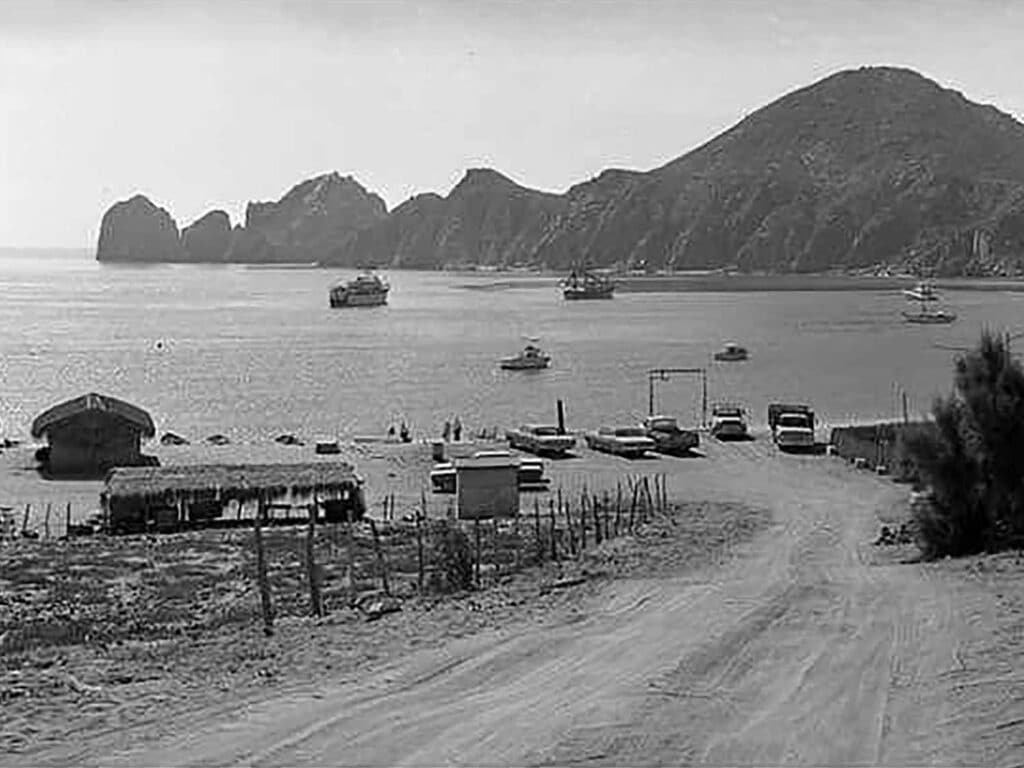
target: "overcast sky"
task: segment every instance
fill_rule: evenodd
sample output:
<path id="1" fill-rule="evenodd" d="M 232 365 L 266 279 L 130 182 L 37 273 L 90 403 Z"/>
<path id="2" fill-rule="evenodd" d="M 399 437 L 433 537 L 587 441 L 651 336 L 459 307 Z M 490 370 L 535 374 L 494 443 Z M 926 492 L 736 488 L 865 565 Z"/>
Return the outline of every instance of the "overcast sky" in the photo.
<path id="1" fill-rule="evenodd" d="M 679 156 L 773 99 L 839 69 L 872 64 L 904 65 L 1021 118 L 1024 113 L 1024 4 L 989 0 L 772 0 L 462 2 L 454 0 L 399 2 L 244 0 L 0 0 L 0 245 L 94 246 L 102 212 L 114 202 L 141 191 L 185 225 L 213 207 L 225 208 L 236 221 L 250 199 L 276 199 L 301 179 L 331 170 L 353 175 L 393 207 L 417 192 L 447 192 L 468 167 L 491 166 L 529 186 L 558 192 L 609 167 L 649 169 Z"/>

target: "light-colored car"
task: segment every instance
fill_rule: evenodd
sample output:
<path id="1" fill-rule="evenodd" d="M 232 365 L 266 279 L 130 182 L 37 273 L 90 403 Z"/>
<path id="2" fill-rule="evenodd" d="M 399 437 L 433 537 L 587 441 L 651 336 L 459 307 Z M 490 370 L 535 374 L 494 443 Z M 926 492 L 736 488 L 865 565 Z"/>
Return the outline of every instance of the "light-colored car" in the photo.
<path id="1" fill-rule="evenodd" d="M 618 427 L 604 426 L 596 430 L 585 434 L 584 438 L 588 447 L 594 450 L 631 458 L 637 458 L 655 449 L 655 441 L 648 437 L 644 428 L 630 426 Z"/>
<path id="2" fill-rule="evenodd" d="M 562 455 L 574 448 L 576 443 L 576 436 L 561 433 L 556 425 L 528 424 L 515 429 L 508 430 L 505 435 L 510 447 L 539 455 L 557 456 Z"/>
<path id="3" fill-rule="evenodd" d="M 715 406 L 712 410 L 712 415 L 710 431 L 711 435 L 721 440 L 728 439 L 747 439 L 749 434 L 745 412 L 743 408 L 738 406 Z"/>

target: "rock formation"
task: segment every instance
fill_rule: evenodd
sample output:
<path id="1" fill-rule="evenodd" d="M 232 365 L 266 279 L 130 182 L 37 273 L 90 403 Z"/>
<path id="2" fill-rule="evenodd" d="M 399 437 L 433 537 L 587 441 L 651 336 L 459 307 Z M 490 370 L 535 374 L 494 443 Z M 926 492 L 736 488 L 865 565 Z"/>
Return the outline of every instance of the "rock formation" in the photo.
<path id="1" fill-rule="evenodd" d="M 181 234 L 182 246 L 189 260 L 199 262 L 217 262 L 224 261 L 232 239 L 232 230 L 228 214 L 221 210 L 213 210 L 183 229 Z"/>
<path id="2" fill-rule="evenodd" d="M 377 264 L 421 268 L 474 264 L 491 265 L 509 265 L 526 260 L 545 231 L 566 206 L 562 197 L 525 188 L 491 169 L 470 169 L 446 198 L 431 194 L 419 195 L 399 206 L 382 222 L 360 233 L 341 254 L 341 263 L 353 264 L 361 258 Z"/>
<path id="3" fill-rule="evenodd" d="M 693 151 L 652 171 L 609 170 L 558 195 L 528 189 L 489 169 L 472 169 L 447 196 L 419 194 L 387 215 L 383 201 L 350 178 L 333 173 L 300 183 L 276 203 L 250 203 L 243 228 L 235 228 L 225 258 L 229 261 L 288 261 L 354 265 L 362 263 L 422 268 L 467 264 L 535 264 L 559 269 L 581 260 L 602 266 L 684 269 L 735 266 L 749 271 L 818 271 L 867 267 L 883 263 L 937 270 L 940 274 L 991 273 L 1024 267 L 1024 124 L 992 107 L 976 104 L 908 69 L 870 67 L 840 72 L 780 98 Z M 104 218 L 98 258 L 177 260 L 173 219 L 141 197 L 113 207 Z"/>
<path id="4" fill-rule="evenodd" d="M 138 194 L 127 200 L 116 203 L 102 217 L 97 250 L 97 261 L 146 262 L 182 261 L 184 255 L 176 222 L 166 210 L 155 205 L 143 195 Z"/>

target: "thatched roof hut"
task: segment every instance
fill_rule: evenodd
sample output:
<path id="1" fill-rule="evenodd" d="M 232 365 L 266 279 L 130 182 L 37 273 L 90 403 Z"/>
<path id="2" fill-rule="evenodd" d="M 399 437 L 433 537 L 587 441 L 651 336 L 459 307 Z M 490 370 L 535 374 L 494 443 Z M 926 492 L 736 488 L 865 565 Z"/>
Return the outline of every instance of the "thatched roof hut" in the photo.
<path id="1" fill-rule="evenodd" d="M 235 465 L 219 464 L 116 468 L 107 475 L 105 493 L 110 500 L 127 499 L 149 501 L 187 501 L 213 493 L 220 499 L 246 502 L 262 498 L 268 501 L 315 494 L 335 494 L 357 487 L 361 482 L 352 465 L 344 462 L 312 462 L 293 464 L 245 464 Z"/>
<path id="2" fill-rule="evenodd" d="M 312 462 L 298 464 L 186 465 L 159 467 L 130 467 L 114 469 L 108 473 L 101 500 L 107 515 L 108 529 L 115 533 L 148 530 L 177 530 L 195 524 L 203 524 L 220 517 L 225 506 L 233 500 L 243 504 L 257 500 L 270 504 L 283 501 L 294 503 L 314 497 L 330 521 L 337 518 L 358 519 L 366 511 L 360 479 L 351 464 L 341 462 Z"/>
<path id="3" fill-rule="evenodd" d="M 156 463 L 154 459 L 141 455 L 141 441 L 155 436 L 155 426 L 149 414 L 135 406 L 115 398 L 95 393 L 88 393 L 82 396 L 53 406 L 36 417 L 31 426 L 31 435 L 37 439 L 45 436 L 49 445 L 40 458 L 45 472 L 54 476 L 77 476 L 100 477 L 111 467 L 134 466 Z"/>

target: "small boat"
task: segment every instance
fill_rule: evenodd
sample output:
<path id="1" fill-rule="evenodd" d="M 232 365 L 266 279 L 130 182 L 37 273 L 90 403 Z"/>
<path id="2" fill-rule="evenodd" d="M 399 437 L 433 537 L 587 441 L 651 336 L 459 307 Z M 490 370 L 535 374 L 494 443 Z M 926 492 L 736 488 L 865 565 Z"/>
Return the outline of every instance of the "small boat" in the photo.
<path id="1" fill-rule="evenodd" d="M 536 345 L 535 340 L 531 339 L 517 356 L 502 358 L 499 363 L 500 367 L 507 370 L 537 370 L 547 368 L 550 363 L 550 356 L 545 353 Z"/>
<path id="2" fill-rule="evenodd" d="M 380 306 L 386 304 L 390 286 L 383 278 L 369 270 L 365 270 L 354 279 L 337 284 L 330 289 L 329 299 L 331 308 Z"/>
<path id="3" fill-rule="evenodd" d="M 748 353 L 747 349 L 733 342 L 727 342 L 722 349 L 714 354 L 715 361 L 743 361 L 748 359 Z"/>
<path id="4" fill-rule="evenodd" d="M 950 311 L 932 308 L 932 304 L 940 300 L 939 293 L 932 283 L 921 281 L 913 289 L 903 290 L 904 295 L 909 299 L 919 302 L 921 308 L 916 312 L 902 312 L 905 322 L 917 324 L 948 324 L 953 322 L 957 319 L 957 315 Z"/>
<path id="5" fill-rule="evenodd" d="M 958 318 L 955 313 L 940 309 L 936 310 L 923 309 L 917 313 L 905 312 L 902 313 L 906 322 L 918 324 L 948 324 L 953 322 Z"/>
<path id="6" fill-rule="evenodd" d="M 583 269 L 573 269 L 569 275 L 561 282 L 563 297 L 567 300 L 604 299 L 614 298 L 615 282 L 608 276 L 594 271 Z"/>

